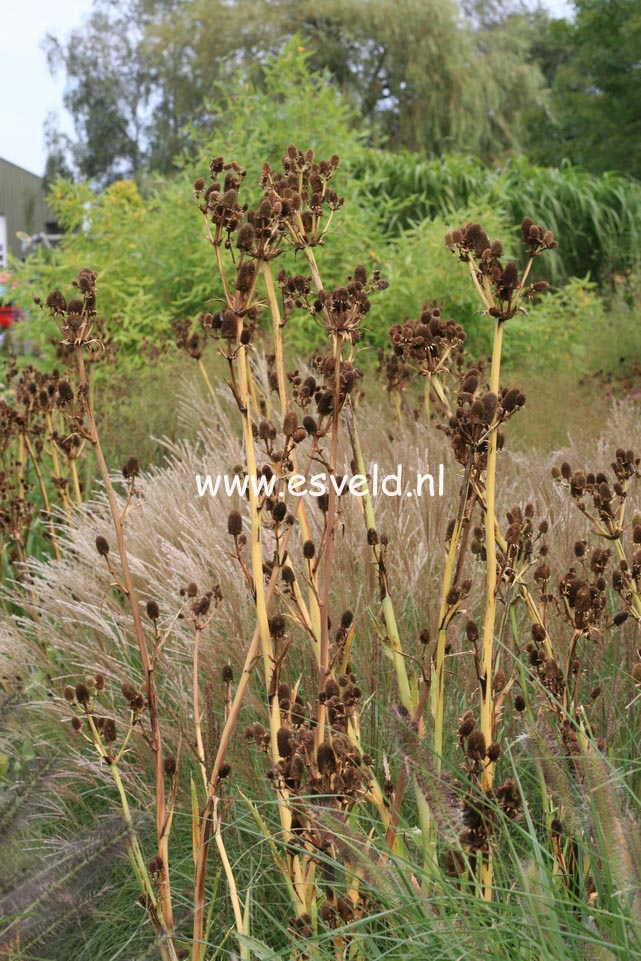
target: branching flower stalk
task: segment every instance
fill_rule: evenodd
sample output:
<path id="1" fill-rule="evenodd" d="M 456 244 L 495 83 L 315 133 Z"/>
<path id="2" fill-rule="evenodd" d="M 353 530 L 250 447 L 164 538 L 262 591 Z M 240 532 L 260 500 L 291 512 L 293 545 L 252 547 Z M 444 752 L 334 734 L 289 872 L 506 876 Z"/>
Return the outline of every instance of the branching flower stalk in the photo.
<path id="1" fill-rule="evenodd" d="M 93 322 L 96 316 L 96 275 L 86 268 L 80 274 L 77 286 L 82 297 L 82 312 L 69 311 L 62 295 L 57 291 L 47 297 L 47 307 L 58 322 L 65 339 L 65 344 L 74 350 L 78 374 L 78 394 L 82 401 L 87 423 L 85 438 L 93 447 L 108 500 L 121 568 L 120 582 L 129 606 L 144 677 L 151 731 L 151 746 L 154 756 L 157 854 L 161 879 L 159 891 L 159 920 L 170 951 L 175 953 L 173 915 L 169 869 L 169 844 L 168 813 L 166 807 L 163 749 L 155 686 L 155 658 L 150 656 L 141 617 L 139 603 L 130 568 L 124 533 L 123 520 L 101 444 L 90 395 L 90 389 L 83 351 L 92 345 Z"/>
<path id="2" fill-rule="evenodd" d="M 485 518 L 485 563 L 486 567 L 484 612 L 480 651 L 476 660 L 480 692 L 480 735 L 478 753 L 484 755 L 487 748 L 495 743 L 495 686 L 494 682 L 496 602 L 499 583 L 497 568 L 497 538 L 500 532 L 496 521 L 496 474 L 499 424 L 508 411 L 507 396 L 501 406 L 500 373 L 504 323 L 522 310 L 524 300 L 545 289 L 548 285 L 543 282 L 528 286 L 527 282 L 535 257 L 543 251 L 558 246 L 552 234 L 534 223 L 530 218 L 524 218 L 522 225 L 522 240 L 529 249 L 528 261 L 520 278 L 516 262 L 502 263 L 503 246 L 500 241 L 492 242 L 478 223 L 470 223 L 464 228 L 447 234 L 445 240 L 447 246 L 467 263 L 471 278 L 486 313 L 494 319 L 494 332 L 488 397 L 485 402 L 484 418 L 487 424 L 483 447 L 485 451 L 485 486 L 483 503 Z M 479 884 L 481 896 L 486 900 L 492 900 L 492 853 L 489 840 L 485 850 L 480 853 Z M 480 789 L 483 794 L 489 795 L 493 787 L 495 759 L 489 756 L 481 762 Z M 515 397 L 510 406 L 520 406 L 519 399 Z"/>
<path id="3" fill-rule="evenodd" d="M 274 283 L 270 260 L 264 259 L 261 264 L 272 321 L 272 330 L 281 418 L 284 424 L 288 409 L 288 395 L 283 343 L 283 322 Z M 320 648 L 321 624 L 318 600 L 318 578 L 312 573 L 308 594 L 309 617 L 313 636 L 316 642 L 316 655 L 320 666 Z M 301 532 L 302 543 L 312 540 L 305 505 L 301 503 L 298 513 Z M 291 452 L 293 471 L 297 471 L 296 449 Z"/>

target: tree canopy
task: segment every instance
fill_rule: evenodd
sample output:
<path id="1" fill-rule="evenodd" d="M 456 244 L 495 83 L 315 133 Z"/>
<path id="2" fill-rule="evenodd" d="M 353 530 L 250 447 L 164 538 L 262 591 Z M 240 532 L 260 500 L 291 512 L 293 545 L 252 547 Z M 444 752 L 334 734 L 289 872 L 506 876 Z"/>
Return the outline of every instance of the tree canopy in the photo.
<path id="1" fill-rule="evenodd" d="M 310 54 L 310 68 L 327 74 L 346 101 L 358 111 L 368 141 L 394 149 L 406 148 L 432 158 L 455 152 L 473 155 L 494 166 L 519 153 L 555 166 L 565 159 L 597 172 L 609 169 L 641 175 L 641 9 L 636 0 L 575 0 L 575 19 L 557 19 L 546 8 L 519 6 L 517 0 L 370 0 L 297 0 L 95 0 L 91 16 L 65 39 L 48 36 L 46 46 L 51 69 L 66 75 L 65 104 L 75 121 L 75 137 L 63 138 L 49 125 L 50 173 L 67 169 L 102 186 L 123 176 L 139 177 L 150 171 L 168 172 L 176 156 L 192 144 L 194 131 L 215 129 L 220 116 L 218 105 L 231 76 L 243 71 L 249 83 L 261 83 L 266 62 L 296 36 Z"/>

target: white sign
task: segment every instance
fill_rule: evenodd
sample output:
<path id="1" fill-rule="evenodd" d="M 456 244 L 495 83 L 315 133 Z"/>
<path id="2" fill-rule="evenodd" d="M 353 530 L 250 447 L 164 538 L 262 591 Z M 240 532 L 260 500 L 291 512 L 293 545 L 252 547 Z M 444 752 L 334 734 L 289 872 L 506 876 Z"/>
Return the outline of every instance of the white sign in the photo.
<path id="1" fill-rule="evenodd" d="M 8 264 L 7 228 L 5 215 L 0 214 L 0 268 L 5 268 Z"/>

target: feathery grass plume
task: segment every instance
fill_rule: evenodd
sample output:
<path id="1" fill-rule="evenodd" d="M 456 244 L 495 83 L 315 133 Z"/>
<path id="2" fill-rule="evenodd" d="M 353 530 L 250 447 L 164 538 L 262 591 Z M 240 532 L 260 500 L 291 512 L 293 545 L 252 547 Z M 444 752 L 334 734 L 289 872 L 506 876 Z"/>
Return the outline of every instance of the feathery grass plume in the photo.
<path id="1" fill-rule="evenodd" d="M 77 892 L 83 892 L 82 899 L 85 909 L 93 906 L 100 890 L 108 881 L 115 861 L 126 853 L 130 829 L 120 820 L 100 823 L 87 837 L 64 842 L 49 859 L 50 863 L 38 869 L 0 899 L 0 917 L 6 919 L 0 930 L 0 948 L 7 950 L 18 945 L 26 947 L 38 943 L 50 932 L 52 925 L 56 928 L 77 922 Z M 86 897 L 88 889 L 93 893 L 90 899 Z"/>

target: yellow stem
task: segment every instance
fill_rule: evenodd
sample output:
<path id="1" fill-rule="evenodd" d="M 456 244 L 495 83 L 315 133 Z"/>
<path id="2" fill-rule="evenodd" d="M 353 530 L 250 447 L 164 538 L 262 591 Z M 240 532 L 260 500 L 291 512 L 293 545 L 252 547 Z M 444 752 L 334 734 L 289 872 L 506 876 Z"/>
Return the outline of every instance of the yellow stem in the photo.
<path id="1" fill-rule="evenodd" d="M 495 498 L 496 484 L 497 440 L 496 417 L 489 434 L 488 443 L 486 477 L 486 513 L 485 517 L 486 537 L 486 587 L 485 612 L 481 653 L 481 728 L 487 747 L 492 743 L 494 732 L 494 702 L 492 689 L 493 673 L 493 658 L 497 581 Z M 497 319 L 495 327 L 490 380 L 490 389 L 498 399 L 499 391 L 500 367 L 504 321 Z M 483 899 L 492 900 L 492 864 L 491 851 L 486 858 L 482 862 L 480 876 Z M 492 788 L 494 769 L 494 763 L 487 762 L 484 767 L 481 776 L 481 789 L 486 792 Z"/>

